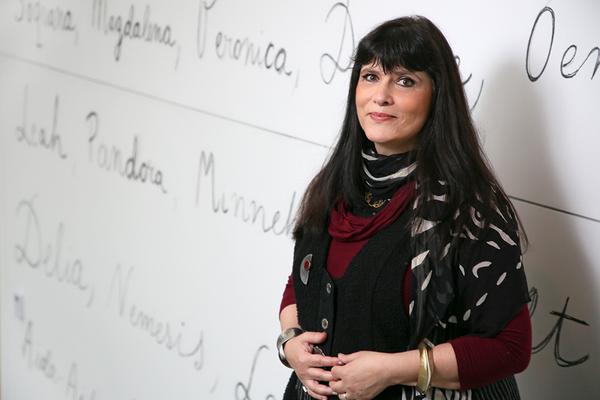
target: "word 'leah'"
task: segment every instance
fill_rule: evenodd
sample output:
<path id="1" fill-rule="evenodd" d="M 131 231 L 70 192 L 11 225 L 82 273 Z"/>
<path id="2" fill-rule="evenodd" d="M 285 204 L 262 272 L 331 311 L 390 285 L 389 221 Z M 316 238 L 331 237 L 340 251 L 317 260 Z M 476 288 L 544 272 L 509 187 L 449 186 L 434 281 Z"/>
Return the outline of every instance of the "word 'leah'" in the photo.
<path id="1" fill-rule="evenodd" d="M 61 159 L 67 159 L 67 154 L 63 149 L 63 145 L 61 136 L 57 128 L 58 124 L 59 104 L 59 96 L 55 95 L 52 115 L 52 124 L 50 129 L 39 123 L 29 121 L 29 96 L 28 85 L 24 90 L 24 98 L 22 111 L 21 124 L 17 126 L 15 131 L 17 141 L 23 143 L 31 148 L 41 148 L 55 153 Z"/>

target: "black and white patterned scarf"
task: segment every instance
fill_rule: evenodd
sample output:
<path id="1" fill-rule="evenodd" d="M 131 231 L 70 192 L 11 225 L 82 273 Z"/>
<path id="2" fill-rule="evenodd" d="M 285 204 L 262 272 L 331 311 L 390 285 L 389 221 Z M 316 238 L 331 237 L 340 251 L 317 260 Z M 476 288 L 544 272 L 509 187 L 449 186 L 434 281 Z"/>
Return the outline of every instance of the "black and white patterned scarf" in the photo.
<path id="1" fill-rule="evenodd" d="M 483 220 L 484 205 L 477 201 L 465 207 L 463 212 L 469 213 L 466 223 L 457 228 L 455 223 L 461 215 L 459 210 L 454 211 L 453 220 L 444 219 L 447 191 L 445 181 L 436 182 L 431 198 L 425 199 L 419 193 L 418 180 L 413 212 L 422 201 L 430 203 L 424 208 L 426 215 L 413 215 L 412 220 L 412 236 L 413 255 L 410 265 L 413 276 L 411 298 L 409 305 L 409 321 L 411 334 L 409 349 L 414 349 L 425 336 L 437 345 L 467 332 L 471 335 L 493 338 L 512 319 L 529 300 L 527 284 L 523 269 L 517 221 L 508 205 L 497 209 L 485 224 Z M 362 151 L 363 167 L 362 175 L 367 189 L 373 192 L 375 198 L 389 198 L 403 183 L 415 178 L 416 162 L 413 152 L 390 156 L 379 155 L 371 148 Z M 514 379 L 510 378 L 479 389 L 464 391 L 445 390 L 433 388 L 427 397 L 431 399 L 446 398 L 452 399 L 493 398 L 483 393 L 496 393 L 497 386 L 502 394 L 500 398 L 519 399 Z M 413 388 L 411 394 L 407 393 L 408 399 L 416 396 Z"/>
<path id="2" fill-rule="evenodd" d="M 361 171 L 361 175 L 368 191 L 372 193 L 375 200 L 386 199 L 391 198 L 398 188 L 410 180 L 414 179 L 414 172 L 417 165 L 415 160 L 416 152 L 408 152 L 395 155 L 386 156 L 377 154 L 374 149 L 368 147 L 362 150 L 363 167 Z"/>
<path id="3" fill-rule="evenodd" d="M 451 237 L 446 231 L 444 236 L 440 230 L 443 226 L 436 215 L 413 217 L 412 236 L 415 255 L 411 263 L 411 267 L 419 290 L 412 290 L 417 296 L 410 302 L 409 313 L 411 321 L 411 348 L 416 348 L 420 340 L 428 335 L 431 328 L 440 321 L 453 297 L 453 290 L 452 285 L 443 283 L 451 282 L 451 270 L 449 264 L 450 257 L 444 257 L 448 254 L 440 254 L 441 244 L 436 242 L 441 236 Z M 408 152 L 387 156 L 378 154 L 373 147 L 367 146 L 362 150 L 363 167 L 361 172 L 367 191 L 372 193 L 373 200 L 388 200 L 398 188 L 414 178 L 416 167 L 415 152 Z M 441 193 L 433 199 L 439 201 L 444 201 L 444 193 Z M 432 207 L 427 209 L 433 213 L 441 207 Z M 417 197 L 414 203 L 414 208 L 421 199 Z M 436 259 L 436 269 L 432 263 Z M 450 246 L 445 247 L 447 253 Z M 437 294 L 430 298 L 431 293 Z M 437 253 L 437 257 L 432 256 Z"/>

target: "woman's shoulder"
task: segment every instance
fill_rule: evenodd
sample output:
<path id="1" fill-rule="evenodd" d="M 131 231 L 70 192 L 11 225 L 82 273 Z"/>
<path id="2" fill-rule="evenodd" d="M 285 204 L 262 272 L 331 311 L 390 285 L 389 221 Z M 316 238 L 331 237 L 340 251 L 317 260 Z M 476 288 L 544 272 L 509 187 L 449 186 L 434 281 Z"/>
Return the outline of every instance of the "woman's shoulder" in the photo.
<path id="1" fill-rule="evenodd" d="M 492 225 L 511 231 L 519 231 L 519 221 L 513 206 L 502 190 L 491 185 L 484 188 L 486 194 L 480 194 L 476 192 L 468 193 L 462 192 L 458 195 L 459 189 L 453 188 L 443 180 L 430 181 L 430 195 L 427 201 L 431 220 L 438 216 L 444 219 L 450 219 L 456 223 L 451 225 L 462 225 L 472 231 L 483 232 Z M 419 195 L 415 201 L 420 203 L 421 199 Z"/>
<path id="2" fill-rule="evenodd" d="M 519 220 L 515 210 L 509 199 L 503 196 L 496 196 L 494 199 L 484 202 L 478 196 L 471 204 L 469 208 L 470 218 L 470 222 L 480 228 L 483 233 L 488 233 L 490 229 L 497 232 L 500 229 L 515 236 L 519 236 Z"/>
<path id="3" fill-rule="evenodd" d="M 463 262 L 469 259 L 473 260 L 481 258 L 490 261 L 494 259 L 503 259 L 521 261 L 521 236 L 518 218 L 510 204 L 506 202 L 488 205 L 477 199 L 462 210 L 464 221 L 458 233 L 458 252 Z"/>
<path id="4" fill-rule="evenodd" d="M 466 210 L 468 218 L 457 239 L 458 244 L 453 262 L 457 268 L 453 270 L 459 306 L 467 331 L 480 336 L 494 336 L 515 314 L 529 300 L 528 287 L 524 269 L 518 218 L 509 203 L 503 204 L 493 207 L 486 206 L 480 202 L 475 202 Z"/>

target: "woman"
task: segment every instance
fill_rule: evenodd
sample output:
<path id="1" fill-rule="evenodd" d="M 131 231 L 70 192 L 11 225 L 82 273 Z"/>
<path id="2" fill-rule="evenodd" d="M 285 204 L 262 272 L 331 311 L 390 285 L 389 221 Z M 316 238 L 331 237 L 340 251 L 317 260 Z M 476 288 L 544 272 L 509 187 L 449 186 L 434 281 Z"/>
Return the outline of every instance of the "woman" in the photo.
<path id="1" fill-rule="evenodd" d="M 427 18 L 417 16 L 394 19 L 377 27 L 360 41 L 356 52 L 341 135 L 328 161 L 310 184 L 303 199 L 294 232 L 295 244 L 293 271 L 285 291 L 280 313 L 282 334 L 278 340 L 281 361 L 294 370 L 283 398 L 326 399 L 334 395 L 343 400 L 376 399 L 449 398 L 519 399 L 514 374 L 525 369 L 530 359 L 531 329 L 527 305 L 529 298 L 526 280 L 521 263 L 520 226 L 515 210 L 484 159 L 470 115 L 454 55 L 442 33 Z"/>

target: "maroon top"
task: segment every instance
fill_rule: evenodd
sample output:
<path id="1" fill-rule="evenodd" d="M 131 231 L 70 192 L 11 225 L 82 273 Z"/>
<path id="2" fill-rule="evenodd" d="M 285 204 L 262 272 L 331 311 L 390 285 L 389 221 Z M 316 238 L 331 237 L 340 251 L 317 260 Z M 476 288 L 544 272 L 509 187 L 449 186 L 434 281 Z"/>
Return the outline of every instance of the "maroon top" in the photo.
<path id="1" fill-rule="evenodd" d="M 523 371 L 529 363 L 531 352 L 531 326 L 528 308 L 526 303 L 517 315 L 495 337 L 489 338 L 474 336 L 463 336 L 449 340 L 456 356 L 461 389 L 476 388 L 495 381 L 501 378 Z M 373 217 L 360 217 L 347 212 L 342 205 L 338 205 L 332 214 L 329 229 L 332 238 L 327 261 L 327 271 L 334 280 L 343 276 L 350 262 L 373 234 L 393 222 L 406 207 L 414 192 L 414 185 L 409 183 L 398 190 L 387 206 Z M 284 290 L 279 312 L 287 306 L 296 303 L 295 294 L 291 274 Z M 408 314 L 412 277 L 411 268 L 406 268 L 403 291 L 403 301 L 405 309 Z"/>

